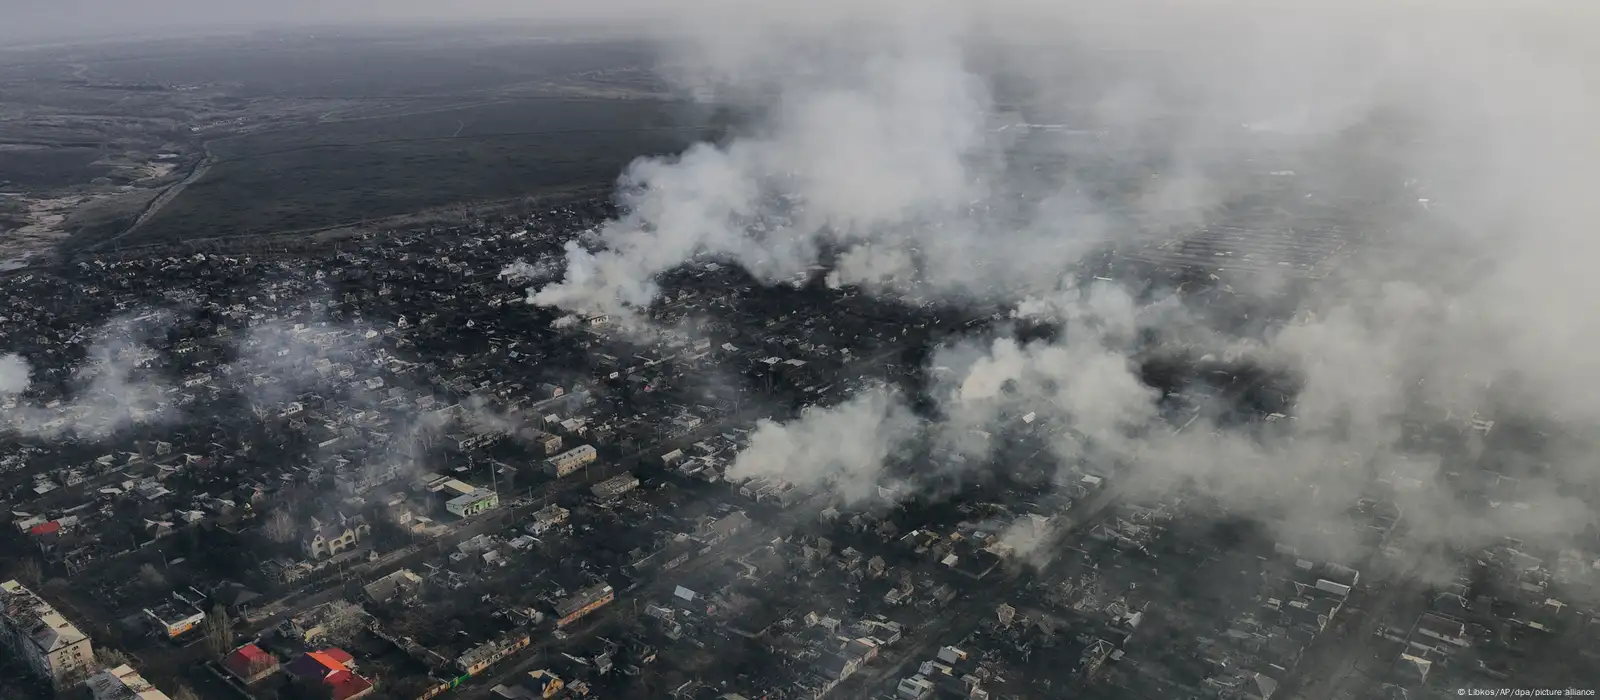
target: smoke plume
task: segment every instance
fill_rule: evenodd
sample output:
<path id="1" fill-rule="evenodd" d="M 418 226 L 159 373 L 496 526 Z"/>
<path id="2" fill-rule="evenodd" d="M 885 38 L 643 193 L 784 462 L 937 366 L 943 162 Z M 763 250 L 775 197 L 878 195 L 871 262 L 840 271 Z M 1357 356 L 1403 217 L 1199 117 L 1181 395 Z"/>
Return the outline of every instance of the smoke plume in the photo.
<path id="1" fill-rule="evenodd" d="M 1600 373 L 1600 319 L 1587 308 L 1600 286 L 1587 267 L 1599 204 L 1581 188 L 1600 178 L 1592 35 L 1600 15 L 1588 5 L 1306 1 L 1288 6 L 1242 0 L 1029 3 L 881 2 L 807 4 L 804 10 L 711 3 L 690 10 L 663 35 L 679 83 L 761 114 L 733 139 L 635 163 L 621 178 L 623 215 L 567 249 L 564 278 L 533 291 L 529 301 L 575 312 L 636 316 L 658 298 L 658 276 L 701 257 L 730 261 L 773 283 L 820 262 L 831 265 L 828 283 L 878 294 L 1008 306 L 1020 320 L 1054 319 L 1064 330 L 1049 341 L 982 336 L 955 342 L 932 364 L 956 369 L 932 388 L 939 413 L 927 432 L 977 465 L 1028 413 L 1061 464 L 1138 465 L 1131 490 L 1188 479 L 1235 510 L 1271 521 L 1284 533 L 1339 551 L 1356 546 L 1351 505 L 1371 495 L 1399 505 L 1416 537 L 1462 543 L 1506 533 L 1557 546 L 1592 520 L 1571 495 L 1598 486 L 1585 454 L 1600 414 L 1590 397 Z M 914 433 L 904 399 L 873 393 L 783 425 L 767 423 L 729 476 L 764 475 L 837 490 L 850 501 L 887 473 L 897 436 Z M 1297 378 L 1282 419 L 1238 423 L 1237 395 L 1259 390 L 1209 372 L 1181 389 L 1194 407 L 1175 419 L 1166 395 L 1145 383 L 1141 363 L 1166 353 L 1210 367 L 1283 367 Z M 1104 250 L 1124 259 L 1168 259 L 1200 228 L 1222 241 L 1199 261 L 1224 273 L 1211 281 L 1081 286 L 1076 275 Z M 1327 245 L 1323 259 L 1295 260 L 1282 242 L 1259 247 L 1240 230 L 1277 229 L 1297 245 Z M 1538 425 L 1538 440 L 1496 437 L 1488 423 Z M 1416 434 L 1450 434 L 1451 449 L 1428 447 Z M 1282 318 L 1256 310 L 1275 302 L 1296 307 Z"/>
<path id="2" fill-rule="evenodd" d="M 839 405 L 825 408 L 809 406 L 798 419 L 787 423 L 762 421 L 751 435 L 749 443 L 728 469 L 726 477 L 737 482 L 759 477 L 788 483 L 808 491 L 824 490 L 846 504 L 876 501 L 879 487 L 892 488 L 896 480 L 888 474 L 889 458 L 918 434 L 921 424 L 897 395 L 883 389 L 862 393 Z"/>
<path id="3" fill-rule="evenodd" d="M 167 399 L 168 387 L 151 372 L 157 356 L 145 343 L 152 326 L 162 326 L 167 318 L 161 314 L 151 314 L 141 318 L 125 317 L 114 320 L 95 332 L 87 348 L 84 360 L 74 371 L 72 392 L 68 397 L 42 405 L 36 402 L 20 402 L 0 414 L 0 419 L 14 431 L 25 436 L 55 438 L 69 434 L 88 439 L 100 439 L 133 425 L 157 422 L 169 418 L 173 413 L 171 402 Z M 29 365 L 17 355 L 7 355 L 0 363 L 1 393 L 18 394 L 29 387 Z"/>
<path id="4" fill-rule="evenodd" d="M 547 280 L 559 271 L 558 267 L 550 261 L 541 261 L 537 263 L 532 263 L 519 259 L 504 267 L 498 275 L 499 279 L 512 283 L 531 282 L 542 282 Z"/>
<path id="5" fill-rule="evenodd" d="M 11 354 L 0 357 L 0 395 L 10 396 L 27 390 L 31 383 L 31 367 L 24 357 L 15 354 Z"/>

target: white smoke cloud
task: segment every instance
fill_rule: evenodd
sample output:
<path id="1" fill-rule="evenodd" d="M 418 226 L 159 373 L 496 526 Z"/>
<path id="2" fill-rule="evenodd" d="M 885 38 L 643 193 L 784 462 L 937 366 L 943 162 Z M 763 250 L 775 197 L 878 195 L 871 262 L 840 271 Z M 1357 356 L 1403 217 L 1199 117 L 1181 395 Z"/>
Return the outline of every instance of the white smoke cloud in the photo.
<path id="1" fill-rule="evenodd" d="M 370 365 L 376 358 L 376 344 L 358 329 L 330 323 L 313 318 L 277 320 L 253 328 L 239 342 L 237 359 L 221 369 L 222 373 L 239 386 L 252 408 L 259 412 L 273 412 L 283 410 L 299 395 L 314 388 L 332 385 L 337 378 L 334 374 L 335 364 L 350 367 Z"/>
<path id="2" fill-rule="evenodd" d="M 1043 567 L 1054 559 L 1058 549 L 1054 545 L 1062 530 L 1055 518 L 1033 514 L 1025 514 L 1014 519 L 1001 530 L 993 548 L 1018 562 L 1035 567 Z"/>
<path id="3" fill-rule="evenodd" d="M 145 330 L 140 324 L 146 320 L 161 326 L 166 316 L 158 314 L 143 319 L 119 318 L 98 329 L 86 351 L 86 358 L 74 373 L 75 386 L 71 395 L 49 405 L 25 402 L 0 412 L 0 421 L 19 434 L 35 437 L 54 438 L 69 434 L 88 439 L 100 439 L 134 425 L 159 422 L 173 416 L 173 407 L 167 398 L 168 386 L 149 371 L 157 359 L 155 353 L 143 343 Z M 28 388 L 28 365 L 16 355 L 10 355 L 2 362 L 8 393 L 17 393 Z"/>
<path id="4" fill-rule="evenodd" d="M 13 354 L 0 357 L 0 396 L 17 394 L 25 391 L 31 385 L 31 367 L 23 356 Z"/>
<path id="5" fill-rule="evenodd" d="M 727 479 L 740 482 L 761 477 L 784 481 L 808 491 L 824 491 L 843 503 L 862 503 L 878 500 L 878 487 L 892 488 L 898 482 L 888 474 L 889 458 L 918 434 L 920 423 L 897 394 L 884 390 L 864 392 L 841 404 L 830 407 L 808 407 L 797 420 L 786 423 L 762 421 L 752 433 L 749 443 L 726 472 Z"/>
<path id="6" fill-rule="evenodd" d="M 494 434 L 518 437 L 528 424 L 517 414 L 505 412 L 492 405 L 488 399 L 476 394 L 466 398 L 460 403 L 461 409 L 460 422 L 469 429 L 480 434 Z"/>
<path id="7" fill-rule="evenodd" d="M 1375 490 L 1403 505 L 1416 532 L 1443 539 L 1468 539 L 1494 532 L 1554 537 L 1588 523 L 1560 484 L 1594 484 L 1581 439 L 1565 438 L 1518 458 L 1548 463 L 1548 473 L 1498 461 L 1483 467 L 1518 472 L 1520 506 L 1477 508 L 1468 486 L 1404 440 L 1406 423 L 1459 424 L 1475 412 L 1524 415 L 1586 429 L 1600 423 L 1593 395 L 1600 372 L 1600 318 L 1586 308 L 1600 284 L 1585 266 L 1597 247 L 1589 227 L 1600 207 L 1582 188 L 1600 178 L 1591 34 L 1600 14 L 1587 6 L 1546 2 L 1487 4 L 1305 2 L 1287 6 L 1240 0 L 1029 3 L 899 2 L 885 1 L 784 8 L 713 3 L 687 8 L 668 40 L 679 81 L 761 109 L 764 117 L 741 138 L 635 164 L 623 178 L 625 212 L 588 246 L 569 245 L 564 279 L 532 292 L 530 302 L 586 313 L 637 314 L 658 296 L 657 276 L 700 256 L 730 260 L 771 281 L 837 253 L 828 283 L 886 295 L 928 295 L 948 301 L 1001 301 L 1023 319 L 1056 319 L 1067 328 L 1056 340 L 969 339 L 948 349 L 933 363 L 959 369 L 937 392 L 942 417 L 931 433 L 967 455 L 983 456 L 993 445 L 974 431 L 996 432 L 1031 410 L 1060 428 L 1051 445 L 1063 461 L 1135 462 L 1145 471 L 1191 479 L 1224 503 L 1333 549 L 1349 547 L 1346 509 L 1355 498 Z M 1171 297 L 1151 305 L 1122 292 L 1062 282 L 1098 244 L 1136 245 L 1178 234 L 1267 188 L 1247 168 L 1293 172 L 1315 203 L 1352 183 L 1429 201 L 1412 212 L 1331 198 L 1325 206 L 1357 215 L 1337 275 L 1314 284 L 1297 322 L 1244 335 Z M 1151 332 L 1170 350 L 1293 369 L 1302 381 L 1291 416 L 1267 429 L 1236 430 L 1208 411 L 1175 435 L 1139 374 L 1134 337 Z M 860 459 L 788 462 L 773 455 L 834 450 L 829 434 L 809 427 L 841 413 L 875 426 L 904 407 L 880 397 L 818 410 L 787 426 L 770 425 L 738 473 L 774 475 L 805 483 L 869 483 L 884 475 L 881 442 L 868 440 Z M 1286 291 L 1289 275 L 1232 280 L 1240 304 Z M 1290 217 L 1279 226 L 1313 229 L 1317 223 Z"/>
<path id="8" fill-rule="evenodd" d="M 558 266 L 551 261 L 542 260 L 537 263 L 532 263 L 519 259 L 505 266 L 498 274 L 498 278 L 508 282 L 515 283 L 545 280 L 560 271 Z"/>
<path id="9" fill-rule="evenodd" d="M 776 83 L 768 120 L 760 132 L 724 146 L 699 145 L 674 158 L 640 160 L 622 177 L 624 216 L 602 228 L 597 251 L 569 243 L 565 279 L 535 292 L 531 302 L 588 313 L 625 314 L 647 306 L 658 296 L 655 277 L 701 255 L 730 259 L 765 281 L 786 279 L 806 270 L 829 247 L 853 248 L 836 282 L 882 281 L 886 274 L 905 277 L 911 262 L 908 247 L 918 243 L 917 228 L 931 225 L 964 227 L 976 233 L 977 220 L 968 209 L 990 193 L 972 163 L 995 158 L 988 137 L 986 88 L 964 65 L 959 46 L 919 32 L 888 31 L 872 37 L 885 43 L 873 50 L 850 55 L 851 69 L 835 72 L 831 66 L 803 65 Z M 812 51 L 810 57 L 832 62 L 844 57 Z M 872 259 L 869 252 L 875 242 L 887 257 Z M 764 82 L 773 76 L 746 74 L 749 81 Z"/>

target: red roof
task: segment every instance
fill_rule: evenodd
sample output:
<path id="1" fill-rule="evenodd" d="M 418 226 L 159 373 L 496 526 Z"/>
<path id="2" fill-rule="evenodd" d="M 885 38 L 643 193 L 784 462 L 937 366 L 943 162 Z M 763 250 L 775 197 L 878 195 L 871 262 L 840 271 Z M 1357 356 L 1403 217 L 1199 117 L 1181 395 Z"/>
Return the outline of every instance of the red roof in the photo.
<path id="1" fill-rule="evenodd" d="M 276 658 L 253 644 L 247 644 L 226 656 L 222 661 L 225 667 L 239 677 L 246 678 L 267 668 L 275 667 L 277 663 Z"/>
<path id="2" fill-rule="evenodd" d="M 359 694 L 373 687 L 371 682 L 364 678 L 348 671 L 338 671 L 328 676 L 324 681 L 331 689 L 332 700 L 346 700 Z"/>
<path id="3" fill-rule="evenodd" d="M 52 520 L 32 527 L 29 532 L 33 535 L 43 535 L 57 533 L 61 528 L 60 522 Z"/>
<path id="4" fill-rule="evenodd" d="M 234 653 L 248 660 L 255 660 L 272 659 L 271 655 L 253 644 L 248 644 L 238 649 Z"/>
<path id="5" fill-rule="evenodd" d="M 313 659 L 326 669 L 328 673 L 334 673 L 348 670 L 344 662 L 325 651 L 312 651 L 307 653 L 307 656 Z M 349 658 L 347 654 L 345 658 Z"/>
<path id="6" fill-rule="evenodd" d="M 323 650 L 307 652 L 289 664 L 288 671 L 293 675 L 305 678 L 327 679 L 338 673 L 351 671 L 347 665 L 353 661 L 353 657 L 342 649 L 330 648 Z"/>

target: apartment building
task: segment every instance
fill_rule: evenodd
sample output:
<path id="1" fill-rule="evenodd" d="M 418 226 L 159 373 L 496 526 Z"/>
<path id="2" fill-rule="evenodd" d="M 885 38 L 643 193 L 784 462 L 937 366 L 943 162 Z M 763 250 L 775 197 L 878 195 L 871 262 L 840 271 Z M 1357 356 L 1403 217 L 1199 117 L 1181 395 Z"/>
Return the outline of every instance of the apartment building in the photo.
<path id="1" fill-rule="evenodd" d="M 597 459 L 597 451 L 592 445 L 582 445 L 546 459 L 550 473 L 559 478 L 567 476 L 575 472 L 584 465 L 592 463 Z"/>
<path id="2" fill-rule="evenodd" d="M 44 600 L 16 580 L 0 583 L 0 640 L 10 653 L 23 660 L 36 674 L 49 679 L 58 687 L 80 680 L 93 668 L 94 656 L 89 638 Z"/>
<path id="3" fill-rule="evenodd" d="M 86 681 L 94 700 L 170 700 L 169 696 L 153 686 L 134 669 L 125 664 L 112 669 L 108 669 L 92 676 Z"/>

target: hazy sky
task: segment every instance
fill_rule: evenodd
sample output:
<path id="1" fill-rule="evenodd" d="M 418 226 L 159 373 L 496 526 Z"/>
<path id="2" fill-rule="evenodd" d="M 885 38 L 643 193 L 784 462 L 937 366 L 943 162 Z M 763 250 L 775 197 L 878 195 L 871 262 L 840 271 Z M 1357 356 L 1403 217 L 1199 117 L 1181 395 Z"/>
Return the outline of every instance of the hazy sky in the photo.
<path id="1" fill-rule="evenodd" d="M 1260 13 L 1300 15 L 1302 21 L 1313 22 L 1328 15 L 1357 16 L 1376 10 L 1388 13 L 1402 7 L 1421 11 L 1423 16 L 1444 20 L 1485 10 L 1496 14 L 1513 7 L 1521 14 L 1555 12 L 1567 23 L 1579 16 L 1589 21 L 1600 15 L 1600 4 L 1579 0 L 1390 0 L 1382 3 L 1317 0 L 1132 0 L 1128 2 L 1044 2 L 1040 0 L 1003 0 L 995 3 L 976 0 L 814 0 L 810 2 L 707 0 L 273 0 L 0 0 L 0 45 L 78 37 L 157 32 L 189 33 L 202 29 L 246 29 L 329 23 L 362 25 L 448 21 L 468 22 L 510 19 L 565 21 L 569 20 L 638 21 L 659 25 L 663 17 L 717 24 L 735 15 L 747 20 L 792 23 L 841 14 L 869 16 L 889 8 L 933 13 L 958 7 L 977 14 L 1003 17 L 1010 14 L 1070 16 L 1093 15 L 1123 17 L 1136 24 L 1159 23 L 1173 11 L 1229 14 L 1248 18 Z"/>
<path id="2" fill-rule="evenodd" d="M 0 0 L 0 41 L 10 42 L 111 35 L 127 32 L 147 33 L 164 31 L 185 32 L 208 28 L 241 29 L 324 23 L 369 24 L 451 20 L 465 22 L 511 18 L 565 20 L 582 18 L 620 20 L 664 5 L 640 0 L 600 0 L 594 3 L 571 0 L 345 0 L 276 0 L 269 2 L 241 0 Z"/>

